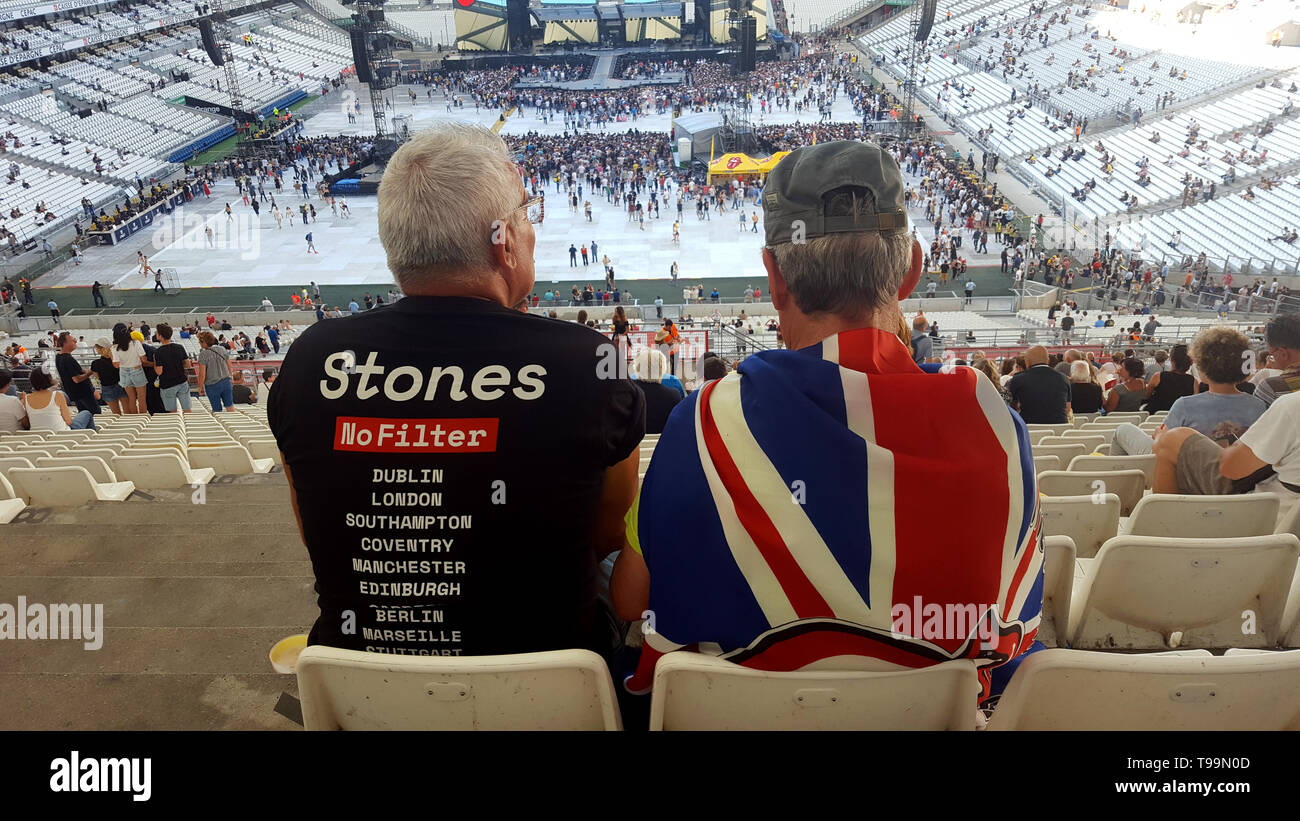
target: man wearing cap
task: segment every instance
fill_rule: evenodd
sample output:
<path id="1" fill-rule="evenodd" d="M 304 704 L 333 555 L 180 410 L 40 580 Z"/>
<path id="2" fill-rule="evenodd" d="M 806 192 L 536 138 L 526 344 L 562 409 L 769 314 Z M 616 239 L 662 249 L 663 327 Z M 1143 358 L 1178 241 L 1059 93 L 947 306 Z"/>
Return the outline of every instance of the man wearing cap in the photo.
<path id="1" fill-rule="evenodd" d="M 684 647 L 766 670 L 911 668 L 962 658 L 975 660 L 985 698 L 1001 690 L 1017 658 L 1033 645 L 1041 610 L 1041 574 L 1037 498 L 1026 428 L 1008 409 L 991 382 L 970 367 L 917 366 L 901 336 L 906 328 L 899 305 L 921 278 L 922 249 L 909 233 L 901 175 L 895 159 L 872 143 L 840 141 L 798 148 L 771 171 L 762 197 L 766 242 L 762 257 L 787 350 L 762 350 L 676 406 L 666 425 L 627 521 L 627 542 L 613 573 L 612 595 L 621 617 L 631 620 L 651 611 L 639 668 L 626 684 L 633 693 L 649 689 L 657 656 Z M 962 498 L 961 511 L 935 517 L 934 498 Z M 934 608 L 969 615 L 942 625 L 928 618 Z"/>

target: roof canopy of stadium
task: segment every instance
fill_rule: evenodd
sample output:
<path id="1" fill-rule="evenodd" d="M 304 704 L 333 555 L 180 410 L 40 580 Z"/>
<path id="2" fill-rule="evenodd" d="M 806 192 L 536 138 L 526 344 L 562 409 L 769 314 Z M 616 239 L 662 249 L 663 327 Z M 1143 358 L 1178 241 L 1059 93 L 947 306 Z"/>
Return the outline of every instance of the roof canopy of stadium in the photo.
<path id="1" fill-rule="evenodd" d="M 505 51 L 508 44 L 507 11 L 505 0 L 476 0 L 468 9 L 457 5 L 454 11 L 457 48 L 464 51 Z"/>

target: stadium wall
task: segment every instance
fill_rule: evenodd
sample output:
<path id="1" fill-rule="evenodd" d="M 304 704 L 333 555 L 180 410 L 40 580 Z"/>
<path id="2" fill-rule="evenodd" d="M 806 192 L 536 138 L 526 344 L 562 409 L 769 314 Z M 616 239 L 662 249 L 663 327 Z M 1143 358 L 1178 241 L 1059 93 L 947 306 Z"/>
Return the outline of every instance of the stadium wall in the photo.
<path id="1" fill-rule="evenodd" d="M 216 131 L 191 143 L 186 146 L 175 151 L 168 157 L 168 161 L 174 163 L 181 163 L 188 162 L 196 153 L 200 153 L 217 144 L 235 135 L 236 131 L 233 125 L 227 124 Z"/>

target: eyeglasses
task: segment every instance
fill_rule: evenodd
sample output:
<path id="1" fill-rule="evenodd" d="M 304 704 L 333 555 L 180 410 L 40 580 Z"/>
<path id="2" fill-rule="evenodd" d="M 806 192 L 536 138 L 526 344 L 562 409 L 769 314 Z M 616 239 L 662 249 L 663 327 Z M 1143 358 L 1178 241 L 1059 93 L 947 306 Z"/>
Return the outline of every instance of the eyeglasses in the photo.
<path id="1" fill-rule="evenodd" d="M 528 221 L 533 224 L 540 224 L 542 219 L 542 207 L 543 199 L 539 196 L 530 198 L 520 205 L 514 210 L 525 210 Z"/>

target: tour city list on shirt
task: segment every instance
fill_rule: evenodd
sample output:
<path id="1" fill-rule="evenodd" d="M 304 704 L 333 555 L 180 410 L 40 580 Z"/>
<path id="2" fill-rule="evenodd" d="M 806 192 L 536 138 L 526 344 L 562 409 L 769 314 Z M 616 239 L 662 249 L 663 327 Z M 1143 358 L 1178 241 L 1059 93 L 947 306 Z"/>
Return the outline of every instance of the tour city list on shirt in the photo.
<path id="1" fill-rule="evenodd" d="M 465 541 L 474 525 L 473 514 L 446 509 L 443 490 L 449 478 L 445 467 L 426 467 L 445 454 L 484 454 L 497 452 L 499 418 L 395 418 L 336 416 L 332 449 L 342 452 L 419 456 L 419 467 L 367 467 L 370 489 L 366 509 L 344 513 L 344 528 L 358 535 L 351 563 L 361 597 L 456 600 L 464 596 L 469 560 L 457 547 L 457 540 Z M 546 369 L 538 364 L 525 365 L 514 374 L 504 365 L 489 365 L 468 376 L 460 366 L 433 367 L 428 374 L 410 365 L 386 369 L 372 351 L 363 364 L 355 363 L 352 352 L 341 351 L 327 357 L 320 392 L 325 399 L 339 398 L 348 391 L 353 377 L 357 377 L 356 396 L 363 400 L 380 394 L 391 402 L 436 398 L 443 388 L 454 402 L 471 397 L 487 403 L 506 396 L 509 390 L 522 401 L 543 394 Z M 365 649 L 424 655 L 461 655 L 464 630 L 447 620 L 447 608 L 371 605 L 372 627 L 361 625 L 362 638 L 382 643 Z M 394 645 L 416 645 L 418 649 L 405 651 Z"/>
<path id="2" fill-rule="evenodd" d="M 412 655 L 475 655 L 588 646 L 598 607 L 590 511 L 598 507 L 605 468 L 634 453 L 644 429 L 644 397 L 628 380 L 595 378 L 597 358 L 607 339 L 586 328 L 490 306 L 482 301 L 407 297 L 394 305 L 311 327 L 294 342 L 269 403 L 268 418 L 290 473 L 315 574 L 320 613 L 309 642 L 351 649 Z"/>

